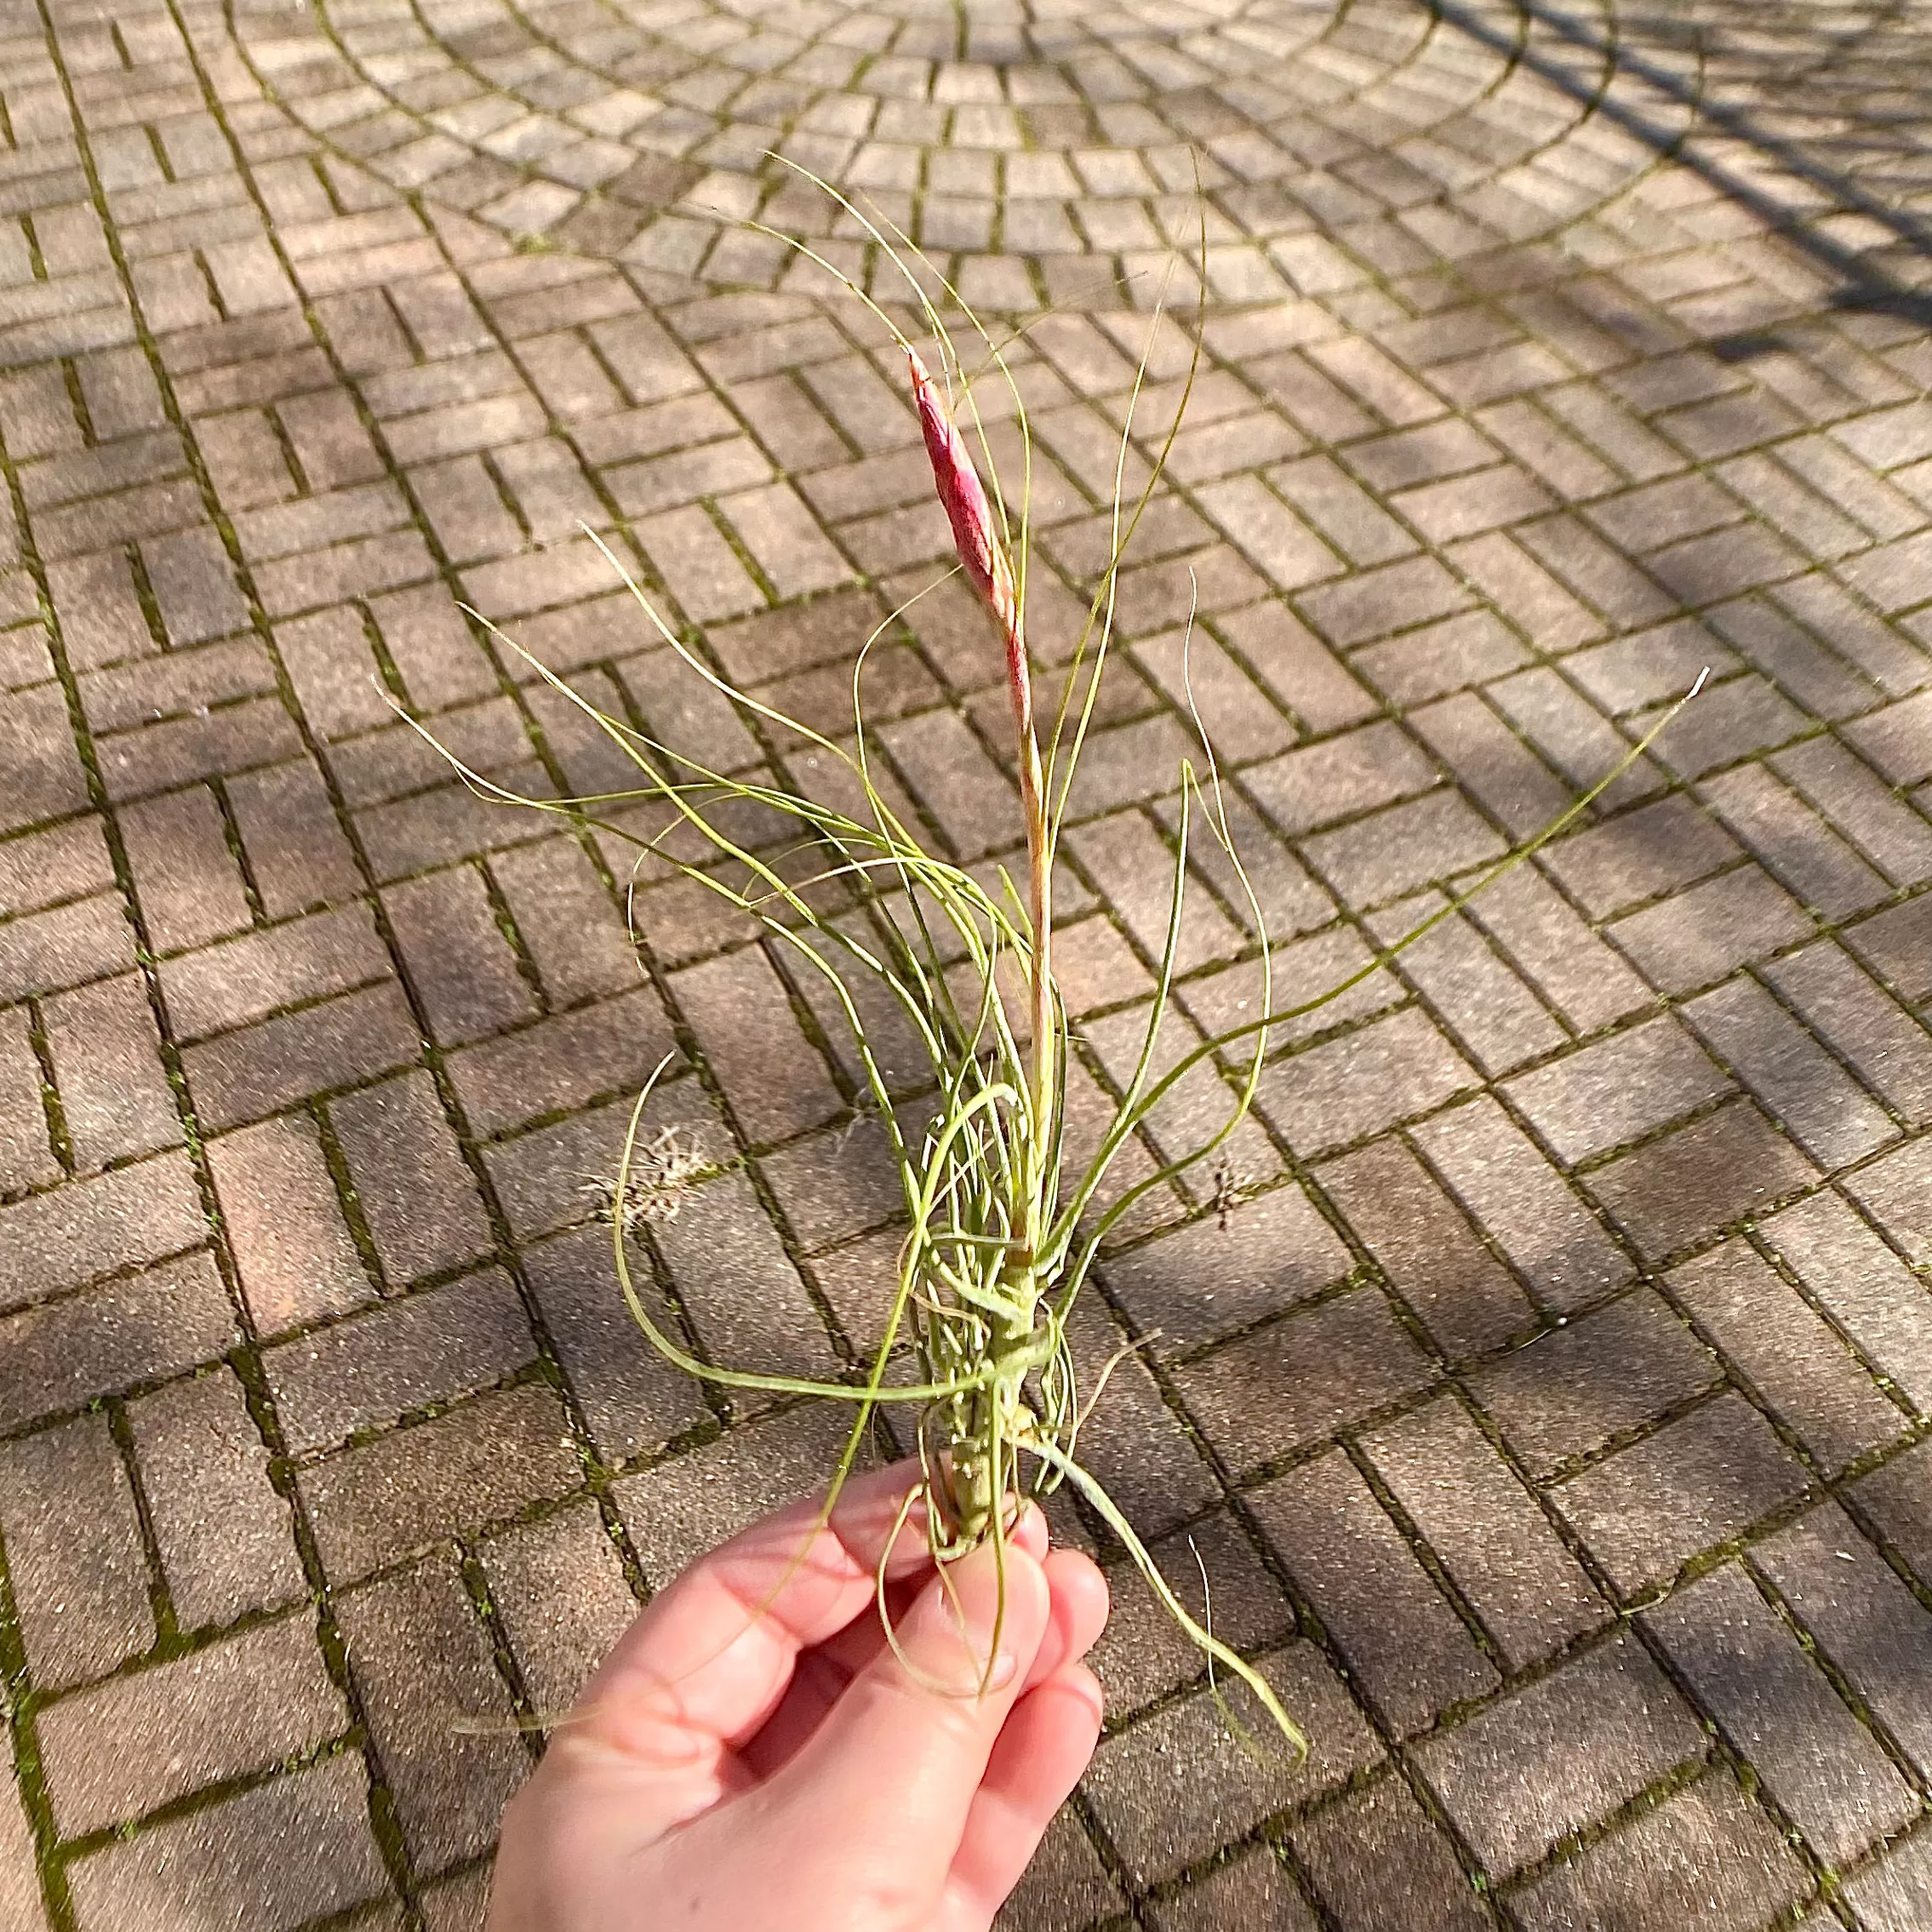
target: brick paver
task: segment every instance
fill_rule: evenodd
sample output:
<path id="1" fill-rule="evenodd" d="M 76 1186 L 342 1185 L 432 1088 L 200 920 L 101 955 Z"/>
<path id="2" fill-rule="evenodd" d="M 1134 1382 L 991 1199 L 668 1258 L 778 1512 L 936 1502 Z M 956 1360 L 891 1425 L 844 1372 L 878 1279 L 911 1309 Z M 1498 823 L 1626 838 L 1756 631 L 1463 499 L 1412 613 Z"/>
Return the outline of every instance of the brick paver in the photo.
<path id="1" fill-rule="evenodd" d="M 794 232 L 887 301 L 906 297 L 860 226 L 781 163 L 812 169 L 913 236 L 1006 345 L 1035 426 L 1033 630 L 1043 662 L 1063 659 L 1109 542 L 1106 506 L 1137 361 L 1149 373 L 1124 476 L 1144 478 L 1179 392 L 1197 296 L 1206 359 L 1118 592 L 1120 644 L 1066 837 L 1060 959 L 1084 1042 L 1069 1131 L 1089 1137 L 1130 1067 L 1163 935 L 1177 770 L 1199 706 L 1289 990 L 1329 986 L 1601 775 L 1704 667 L 1710 688 L 1576 830 L 1279 1044 L 1222 1177 L 1146 1203 L 1079 1312 L 1084 1362 L 1140 1338 L 1082 1441 L 1185 1595 L 1207 1561 L 1220 1628 L 1261 1661 L 1314 1738 L 1305 1767 L 1258 1769 L 1232 1744 L 1197 1663 L 1124 1580 L 1102 1652 L 1111 1733 L 1004 1920 L 1016 1932 L 1090 1927 L 1923 1932 L 1932 1913 L 1932 319 L 1923 122 L 1932 4 L 1344 0 L 1055 7 L 366 0 L 37 0 L 0 15 L 0 1918 L 25 1932 L 479 1932 L 496 1809 L 635 1602 L 739 1521 L 817 1479 L 835 1420 L 694 1389 L 650 1353 L 618 1301 L 596 1203 L 638 1082 L 675 1048 L 660 1111 L 724 1169 L 649 1239 L 656 1306 L 717 1359 L 820 1375 L 854 1360 L 882 1320 L 895 1204 L 832 1006 L 718 901 L 618 843 L 474 797 L 394 716 L 403 706 L 495 783 L 554 794 L 622 790 L 624 760 L 460 604 L 500 625 L 595 701 L 717 769 L 828 782 L 811 757 L 682 674 L 578 529 L 597 529 L 735 678 L 833 736 L 848 730 L 850 654 L 948 555 L 912 415 L 877 323 L 747 220 Z M 991 633 L 952 584 L 887 631 L 868 671 L 881 786 L 965 863 L 1010 858 L 1019 831 Z M 1234 1024 L 1260 984 L 1238 883 L 1197 857 L 1173 1030 Z M 1227 1089 L 1206 1069 L 1150 1120 L 1138 1172 L 1214 1122 Z M 914 1103 L 917 1055 L 882 1016 L 880 1063 Z"/>

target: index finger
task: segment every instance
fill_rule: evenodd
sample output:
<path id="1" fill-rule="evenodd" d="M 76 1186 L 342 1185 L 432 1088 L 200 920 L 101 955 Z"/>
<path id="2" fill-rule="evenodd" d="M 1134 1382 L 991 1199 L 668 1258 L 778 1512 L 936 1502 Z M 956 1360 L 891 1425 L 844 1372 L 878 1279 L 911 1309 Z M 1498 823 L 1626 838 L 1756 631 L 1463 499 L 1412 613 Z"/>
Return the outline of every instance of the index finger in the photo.
<path id="1" fill-rule="evenodd" d="M 850 1478 L 826 1522 L 822 1492 L 755 1523 L 685 1571 L 654 1598 L 586 1687 L 574 1731 L 632 1754 L 661 1762 L 689 1761 L 713 1746 L 733 1751 L 759 1729 L 785 1694 L 801 1651 L 828 1641 L 871 1607 L 882 1558 L 889 1580 L 914 1575 L 930 1567 L 923 1505 L 908 1502 L 923 1482 L 918 1461 L 911 1459 Z"/>

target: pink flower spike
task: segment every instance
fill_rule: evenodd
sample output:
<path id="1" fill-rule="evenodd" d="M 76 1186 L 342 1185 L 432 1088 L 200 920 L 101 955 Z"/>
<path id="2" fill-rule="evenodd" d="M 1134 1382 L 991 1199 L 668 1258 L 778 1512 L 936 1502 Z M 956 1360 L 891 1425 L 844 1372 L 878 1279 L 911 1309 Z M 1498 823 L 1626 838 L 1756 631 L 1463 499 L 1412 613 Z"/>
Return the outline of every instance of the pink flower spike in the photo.
<path id="1" fill-rule="evenodd" d="M 959 559 L 970 581 L 1005 626 L 1011 626 L 1014 591 L 1011 569 L 997 534 L 992 508 L 964 442 L 947 413 L 937 387 L 917 352 L 908 345 L 906 353 L 921 426 L 940 500 L 949 518 Z"/>

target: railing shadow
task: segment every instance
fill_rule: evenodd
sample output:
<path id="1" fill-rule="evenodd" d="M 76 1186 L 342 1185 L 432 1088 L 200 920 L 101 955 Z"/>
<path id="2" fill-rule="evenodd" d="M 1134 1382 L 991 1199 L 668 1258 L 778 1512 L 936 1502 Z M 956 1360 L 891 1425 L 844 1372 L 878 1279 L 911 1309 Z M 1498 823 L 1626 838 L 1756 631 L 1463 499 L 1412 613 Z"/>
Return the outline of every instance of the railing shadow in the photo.
<path id="1" fill-rule="evenodd" d="M 1604 23 L 1533 0 L 1516 0 L 1534 23 L 1569 46 L 1599 53 L 1652 93 L 1696 111 L 1688 128 L 1667 126 L 1642 106 L 1597 86 L 1464 0 L 1434 0 L 1439 17 L 1473 40 L 1519 62 L 1753 213 L 1837 281 L 1829 306 L 1931 325 L 1932 214 L 1912 204 L 1932 199 L 1932 14 L 1906 0 L 1874 0 L 1870 5 L 1778 5 L 1775 0 L 1701 0 L 1649 12 L 1614 12 L 1615 47 L 1607 46 Z M 1779 174 L 1811 193 L 1778 191 Z"/>

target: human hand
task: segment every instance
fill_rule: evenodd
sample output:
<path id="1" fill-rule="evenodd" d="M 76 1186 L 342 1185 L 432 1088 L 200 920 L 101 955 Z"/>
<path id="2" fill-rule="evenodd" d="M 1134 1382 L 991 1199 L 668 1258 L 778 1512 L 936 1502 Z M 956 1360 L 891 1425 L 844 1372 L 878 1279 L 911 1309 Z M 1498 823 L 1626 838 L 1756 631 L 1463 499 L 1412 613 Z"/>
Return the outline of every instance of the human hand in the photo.
<path id="1" fill-rule="evenodd" d="M 986 1932 L 1092 1754 L 1100 1726 L 1100 1687 L 1082 1660 L 1105 1626 L 1108 1605 L 1105 1579 L 1082 1552 L 1049 1547 L 1043 1518 L 1029 1506 L 1006 1547 L 1004 1616 L 991 1686 L 981 1692 L 998 1588 L 992 1550 L 983 1547 L 935 1575 L 919 1511 L 892 1534 L 918 1466 L 909 1461 L 850 1481 L 824 1530 L 814 1500 L 765 1518 L 700 1561 L 654 1598 L 597 1674 L 504 1817 L 488 1932 Z M 887 1603 L 902 1657 L 888 1646 L 875 1603 L 875 1575 L 889 1539 Z"/>

